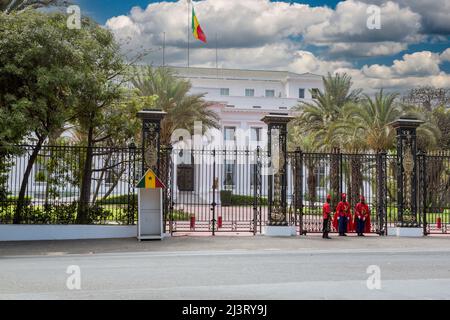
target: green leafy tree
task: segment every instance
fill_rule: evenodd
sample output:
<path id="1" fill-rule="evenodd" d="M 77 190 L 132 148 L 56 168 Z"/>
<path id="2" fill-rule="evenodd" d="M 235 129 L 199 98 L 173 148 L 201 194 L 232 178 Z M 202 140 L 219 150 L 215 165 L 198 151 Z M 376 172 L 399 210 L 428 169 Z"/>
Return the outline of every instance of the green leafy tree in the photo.
<path id="1" fill-rule="evenodd" d="M 57 6 L 66 5 L 70 2 L 62 0 L 0 0 L 0 11 L 7 13 L 18 11 L 22 11 L 26 9 L 33 8 L 39 8 L 51 6 Z"/>
<path id="2" fill-rule="evenodd" d="M 14 222 L 20 223 L 24 197 L 31 172 L 40 150 L 48 137 L 54 132 L 63 130 L 65 123 L 73 117 L 72 107 L 76 102 L 76 88 L 79 84 L 78 69 L 80 57 L 77 50 L 78 34 L 76 30 L 69 30 L 66 25 L 66 17 L 61 14 L 45 14 L 30 10 L 19 13 L 0 14 L 0 105 L 4 112 L 12 111 L 20 114 L 19 118 L 27 123 L 22 130 L 18 130 L 16 135 L 26 136 L 29 141 L 35 143 L 29 156 L 20 187 Z"/>
<path id="3" fill-rule="evenodd" d="M 441 137 L 437 143 L 437 147 L 442 150 L 450 150 L 450 108 L 442 106 L 433 110 L 432 117 L 433 115 L 433 122 L 440 131 L 441 133 Z"/>
<path id="4" fill-rule="evenodd" d="M 88 223 L 91 197 L 91 189 L 93 173 L 93 160 L 96 155 L 93 147 L 99 144 L 103 144 L 119 135 L 128 133 L 127 122 L 121 122 L 126 117 L 135 117 L 135 114 L 122 114 L 121 110 L 117 110 L 118 102 L 124 98 L 123 83 L 126 79 L 121 76 L 127 67 L 111 32 L 101 27 L 92 21 L 84 19 L 82 23 L 82 27 L 79 31 L 77 51 L 81 54 L 79 62 L 82 69 L 80 73 L 80 84 L 78 88 L 78 102 L 75 107 L 76 119 L 75 123 L 86 147 L 80 181 L 80 194 L 77 218 L 77 223 Z"/>

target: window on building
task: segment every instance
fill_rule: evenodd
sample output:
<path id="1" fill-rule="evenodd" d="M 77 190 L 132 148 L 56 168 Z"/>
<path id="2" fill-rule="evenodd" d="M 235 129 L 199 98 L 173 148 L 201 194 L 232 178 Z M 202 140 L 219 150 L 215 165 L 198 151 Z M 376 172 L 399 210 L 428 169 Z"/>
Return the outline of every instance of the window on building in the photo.
<path id="1" fill-rule="evenodd" d="M 220 91 L 220 95 L 223 96 L 229 96 L 229 88 L 221 88 Z"/>
<path id="2" fill-rule="evenodd" d="M 325 166 L 321 165 L 317 168 L 317 177 L 318 187 L 320 188 L 324 188 L 326 187 L 326 183 L 327 179 L 326 170 Z"/>
<path id="3" fill-rule="evenodd" d="M 311 91 L 312 95 L 312 99 L 317 99 L 319 95 L 319 91 L 320 92 L 318 88 L 313 88 Z"/>
<path id="4" fill-rule="evenodd" d="M 105 183 L 108 184 L 113 184 L 115 183 L 117 179 L 116 172 L 115 173 L 114 169 L 110 169 L 106 171 L 105 178 Z"/>
<path id="5" fill-rule="evenodd" d="M 253 89 L 245 89 L 245 96 L 249 97 L 253 97 L 255 94 L 255 90 Z"/>
<path id="6" fill-rule="evenodd" d="M 305 97 L 305 90 L 304 88 L 300 88 L 299 91 L 299 97 L 300 99 L 304 99 Z"/>
<path id="7" fill-rule="evenodd" d="M 251 134 L 250 138 L 252 142 L 260 142 L 262 139 L 262 128 L 258 127 L 252 127 L 251 130 Z"/>
<path id="8" fill-rule="evenodd" d="M 251 186 L 255 186 L 256 182 L 255 184 L 255 175 L 256 165 L 258 164 L 251 164 L 250 167 L 250 174 L 249 172 L 250 176 L 250 182 Z"/>
<path id="9" fill-rule="evenodd" d="M 236 165 L 234 160 L 225 160 L 224 165 L 224 186 L 225 188 L 229 187 L 233 187 L 235 185 L 236 175 Z"/>
<path id="10" fill-rule="evenodd" d="M 225 127 L 224 130 L 224 140 L 227 141 L 234 141 L 235 139 L 235 134 L 236 128 L 234 127 Z"/>
<path id="11" fill-rule="evenodd" d="M 265 96 L 268 97 L 274 97 L 275 95 L 275 90 L 265 90 Z"/>
<path id="12" fill-rule="evenodd" d="M 38 161 L 35 162 L 34 168 L 35 174 L 34 172 L 35 178 L 35 182 L 38 183 L 45 183 L 45 182 L 47 178 L 47 172 L 46 168 L 44 164 L 40 157 L 39 156 Z"/>

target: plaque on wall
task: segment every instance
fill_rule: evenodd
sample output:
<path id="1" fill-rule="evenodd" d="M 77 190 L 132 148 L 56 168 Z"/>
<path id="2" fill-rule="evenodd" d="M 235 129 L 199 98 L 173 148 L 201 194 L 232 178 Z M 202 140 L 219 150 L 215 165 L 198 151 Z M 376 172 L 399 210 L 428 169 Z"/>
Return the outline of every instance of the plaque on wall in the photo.
<path id="1" fill-rule="evenodd" d="M 177 166 L 177 186 L 179 191 L 194 191 L 194 165 L 190 164 L 180 164 L 178 165 Z"/>

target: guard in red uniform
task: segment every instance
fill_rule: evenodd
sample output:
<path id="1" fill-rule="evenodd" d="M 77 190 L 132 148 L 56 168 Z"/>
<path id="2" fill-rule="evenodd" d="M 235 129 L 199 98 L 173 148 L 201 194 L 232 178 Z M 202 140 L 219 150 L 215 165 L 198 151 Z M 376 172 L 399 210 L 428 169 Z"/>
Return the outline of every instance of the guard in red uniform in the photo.
<path id="1" fill-rule="evenodd" d="M 330 201 L 331 203 L 331 195 L 327 195 L 326 203 L 323 206 L 323 238 L 326 239 L 331 239 L 328 234 L 330 230 L 331 210 Z"/>
<path id="2" fill-rule="evenodd" d="M 354 225 L 358 236 L 364 236 L 363 232 L 364 233 L 366 233 L 370 232 L 371 227 L 370 216 L 370 210 L 368 206 L 365 202 L 365 200 L 364 196 L 360 195 L 360 202 L 355 206 L 355 210 Z"/>
<path id="3" fill-rule="evenodd" d="M 346 236 L 346 232 L 350 232 L 352 229 L 352 221 L 351 217 L 352 217 L 350 206 L 348 202 L 346 200 L 346 194 L 342 192 L 341 199 L 341 200 L 336 208 L 336 212 L 334 216 L 333 223 L 334 228 L 338 231 L 340 236 Z"/>

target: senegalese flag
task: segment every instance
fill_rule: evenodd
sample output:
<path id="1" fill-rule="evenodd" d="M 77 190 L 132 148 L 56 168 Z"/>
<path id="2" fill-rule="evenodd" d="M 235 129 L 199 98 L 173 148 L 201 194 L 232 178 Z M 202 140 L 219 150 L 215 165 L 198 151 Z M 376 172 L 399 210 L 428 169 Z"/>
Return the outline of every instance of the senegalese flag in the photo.
<path id="1" fill-rule="evenodd" d="M 141 179 L 137 185 L 137 188 L 153 189 L 158 188 L 165 188 L 165 186 L 151 169 L 149 169 Z"/>
<path id="2" fill-rule="evenodd" d="M 197 39 L 205 43 L 207 42 L 206 37 L 201 27 L 195 14 L 194 7 L 192 7 L 192 28 L 193 36 Z"/>

